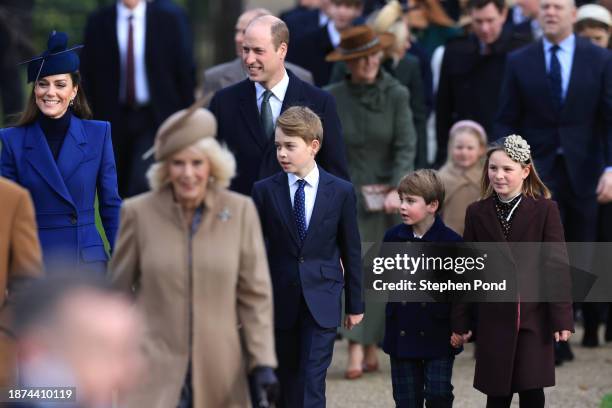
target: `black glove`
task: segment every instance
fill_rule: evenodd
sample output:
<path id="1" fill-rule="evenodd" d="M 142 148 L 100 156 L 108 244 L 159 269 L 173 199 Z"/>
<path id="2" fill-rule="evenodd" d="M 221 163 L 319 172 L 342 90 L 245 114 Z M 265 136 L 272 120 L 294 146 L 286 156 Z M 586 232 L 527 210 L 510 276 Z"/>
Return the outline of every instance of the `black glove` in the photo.
<path id="1" fill-rule="evenodd" d="M 259 366 L 254 368 L 248 377 L 252 402 L 254 408 L 266 408 L 270 407 L 275 403 L 278 396 L 279 388 L 279 384 L 273 369 L 271 367 Z"/>

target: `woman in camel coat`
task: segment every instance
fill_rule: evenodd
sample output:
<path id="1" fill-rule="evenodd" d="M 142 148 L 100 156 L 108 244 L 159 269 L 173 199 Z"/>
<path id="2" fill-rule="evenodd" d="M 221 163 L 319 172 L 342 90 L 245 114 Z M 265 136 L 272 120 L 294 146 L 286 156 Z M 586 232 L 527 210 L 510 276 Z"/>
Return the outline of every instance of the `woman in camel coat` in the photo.
<path id="1" fill-rule="evenodd" d="M 234 171 L 234 158 L 215 140 L 216 122 L 211 113 L 203 109 L 191 109 L 175 113 L 160 127 L 155 144 L 156 163 L 147 173 L 152 191 L 127 200 L 121 211 L 121 222 L 117 246 L 111 264 L 111 277 L 115 285 L 134 293 L 136 304 L 145 317 L 147 328 L 143 350 L 148 363 L 147 374 L 139 390 L 125 397 L 126 407 L 168 408 L 181 407 L 249 407 L 247 376 L 261 379 L 261 373 L 274 379 L 273 369 L 276 365 L 274 346 L 271 285 L 262 235 L 256 210 L 250 198 L 226 190 Z"/>

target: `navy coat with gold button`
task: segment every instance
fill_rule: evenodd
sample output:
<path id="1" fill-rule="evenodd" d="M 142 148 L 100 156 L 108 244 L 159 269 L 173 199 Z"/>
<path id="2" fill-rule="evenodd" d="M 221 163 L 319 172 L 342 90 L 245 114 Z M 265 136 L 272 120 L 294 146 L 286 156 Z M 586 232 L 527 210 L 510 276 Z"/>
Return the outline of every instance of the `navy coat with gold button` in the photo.
<path id="1" fill-rule="evenodd" d="M 408 358 L 420 358 L 424 359 L 450 357 L 463 350 L 454 348 L 450 345 L 451 329 L 451 307 L 449 303 L 431 303 L 389 302 L 386 306 L 386 316 L 385 335 L 383 343 L 383 350 L 393 358 L 403 359 Z M 421 239 L 414 237 L 412 227 L 405 224 L 400 224 L 388 230 L 385 235 L 384 242 L 406 242 L 410 241 L 435 242 L 463 242 L 462 238 L 443 223 L 437 215 L 434 224 Z"/>
<path id="2" fill-rule="evenodd" d="M 70 272 L 66 269 L 81 269 L 104 273 L 107 259 L 102 239 L 96 228 L 94 204 L 97 192 L 99 204 L 99 211 L 106 235 L 112 249 L 117 229 L 121 202 L 118 194 L 115 164 L 111 139 L 110 123 L 106 122 L 83 120 L 73 116 L 56 163 L 38 121 L 29 125 L 9 128 L 0 130 L 0 138 L 2 145 L 0 168 L 3 176 L 14 181 L 29 190 L 35 206 L 39 237 L 43 253 L 43 260 L 47 269 L 53 272 Z M 56 271 L 60 266 L 62 271 Z"/>

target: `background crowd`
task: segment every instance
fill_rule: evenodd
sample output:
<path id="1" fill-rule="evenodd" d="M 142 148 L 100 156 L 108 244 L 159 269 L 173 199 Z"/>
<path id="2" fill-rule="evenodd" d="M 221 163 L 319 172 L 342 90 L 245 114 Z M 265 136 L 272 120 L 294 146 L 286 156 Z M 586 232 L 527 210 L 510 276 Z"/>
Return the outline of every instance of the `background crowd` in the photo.
<path id="1" fill-rule="evenodd" d="M 612 21 L 610 1 L 576 5 L 573 0 L 407 0 L 305 0 L 275 18 L 266 8 L 245 9 L 235 22 L 234 47 L 227 51 L 231 59 L 205 69 L 196 66 L 193 18 L 170 0 L 121 0 L 92 12 L 83 30 L 82 49 L 55 26 L 43 53 L 27 61 L 27 73 L 19 71 L 17 54 L 29 48 L 28 59 L 35 55 L 30 42 L 14 35 L 13 7 L 0 8 L 0 86 L 4 119 L 0 165 L 0 285 L 3 289 L 0 338 L 1 384 L 14 381 L 15 353 L 9 305 L 31 278 L 74 270 L 99 279 L 108 273 L 113 287 L 138 296 L 139 313 L 118 321 L 106 341 L 113 352 L 127 353 L 135 346 L 119 334 L 124 324 L 143 335 L 146 353 L 157 356 L 150 367 L 146 388 L 158 394 L 133 393 L 132 406 L 244 406 L 250 393 L 265 398 L 274 393 L 273 300 L 284 294 L 272 292 L 266 254 L 271 239 L 262 237 L 260 221 L 250 197 L 255 183 L 280 171 L 274 139 L 276 121 L 290 106 L 307 106 L 320 117 L 324 137 L 315 161 L 326 173 L 353 182 L 357 204 L 356 217 L 362 242 L 380 242 L 386 230 L 399 222 L 398 182 L 414 169 L 436 168 L 446 190 L 441 217 L 452 230 L 463 235 L 466 208 L 479 199 L 487 144 L 511 134 L 521 134 L 530 145 L 535 166 L 558 205 L 566 242 L 612 242 Z M 81 296 L 84 291 L 117 309 L 126 308 L 126 299 L 105 286 L 89 282 L 66 289 L 66 305 L 55 294 L 26 313 L 17 330 L 27 346 L 22 371 L 55 362 L 38 358 L 47 344 L 34 340 L 46 308 L 75 325 L 81 317 L 63 311 L 91 307 Z M 364 321 L 353 329 L 339 332 L 348 342 L 347 380 L 378 369 L 377 350 L 385 333 L 385 303 L 366 302 Z M 606 304 L 584 303 L 575 309 L 584 327 L 582 346 L 595 348 L 603 341 L 612 341 L 612 313 Z M 108 391 L 129 385 L 125 372 L 137 375 L 141 361 L 124 360 L 125 369 L 110 373 L 106 391 L 91 386 L 91 406 L 105 400 Z M 554 363 L 570 362 L 574 356 L 567 343 L 557 343 Z M 585 252 L 577 262 L 588 266 L 597 254 Z M 598 338 L 598 327 L 608 321 L 604 339 Z M 49 345 L 61 334 L 46 332 Z M 34 85 L 24 92 L 23 77 Z M 34 384 L 47 380 L 26 376 Z"/>

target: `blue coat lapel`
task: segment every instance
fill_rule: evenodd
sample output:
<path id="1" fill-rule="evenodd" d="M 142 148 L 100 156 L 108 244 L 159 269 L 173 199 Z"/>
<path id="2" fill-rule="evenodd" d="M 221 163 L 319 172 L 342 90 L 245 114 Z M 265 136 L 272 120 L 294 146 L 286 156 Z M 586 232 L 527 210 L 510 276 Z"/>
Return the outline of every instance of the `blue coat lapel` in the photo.
<path id="1" fill-rule="evenodd" d="M 74 206 L 72 198 L 68 191 L 61 174 L 56 164 L 42 130 L 37 122 L 27 127 L 25 136 L 24 147 L 28 151 L 25 155 L 27 160 L 30 164 L 49 185 L 55 191 L 70 204 Z"/>
<path id="2" fill-rule="evenodd" d="M 84 157 L 84 146 L 87 144 L 81 120 L 74 116 L 71 119 L 69 129 L 61 149 L 60 152 L 57 163 L 64 184 L 66 184 L 77 168 L 81 163 Z"/>
<path id="3" fill-rule="evenodd" d="M 304 242 L 304 247 L 315 238 L 312 238 L 316 235 L 316 231 L 321 225 L 330 203 L 333 202 L 334 189 L 332 188 L 333 180 L 326 172 L 319 167 L 319 183 L 314 205 L 313 212 L 309 224 L 307 233 Z"/>
<path id="4" fill-rule="evenodd" d="M 298 247 L 302 246 L 301 241 L 298 235 L 297 227 L 293 213 L 293 209 L 291 205 L 290 192 L 286 173 L 279 173 L 274 179 L 277 185 L 274 191 L 274 199 L 278 212 L 281 216 L 288 231 Z"/>
<path id="5" fill-rule="evenodd" d="M 259 112 L 257 106 L 255 87 L 254 83 L 247 78 L 243 83 L 244 89 L 241 93 L 241 99 L 239 104 L 240 108 L 240 111 L 255 142 L 262 150 L 266 148 L 267 140 L 265 139 L 263 129 L 259 117 Z"/>

